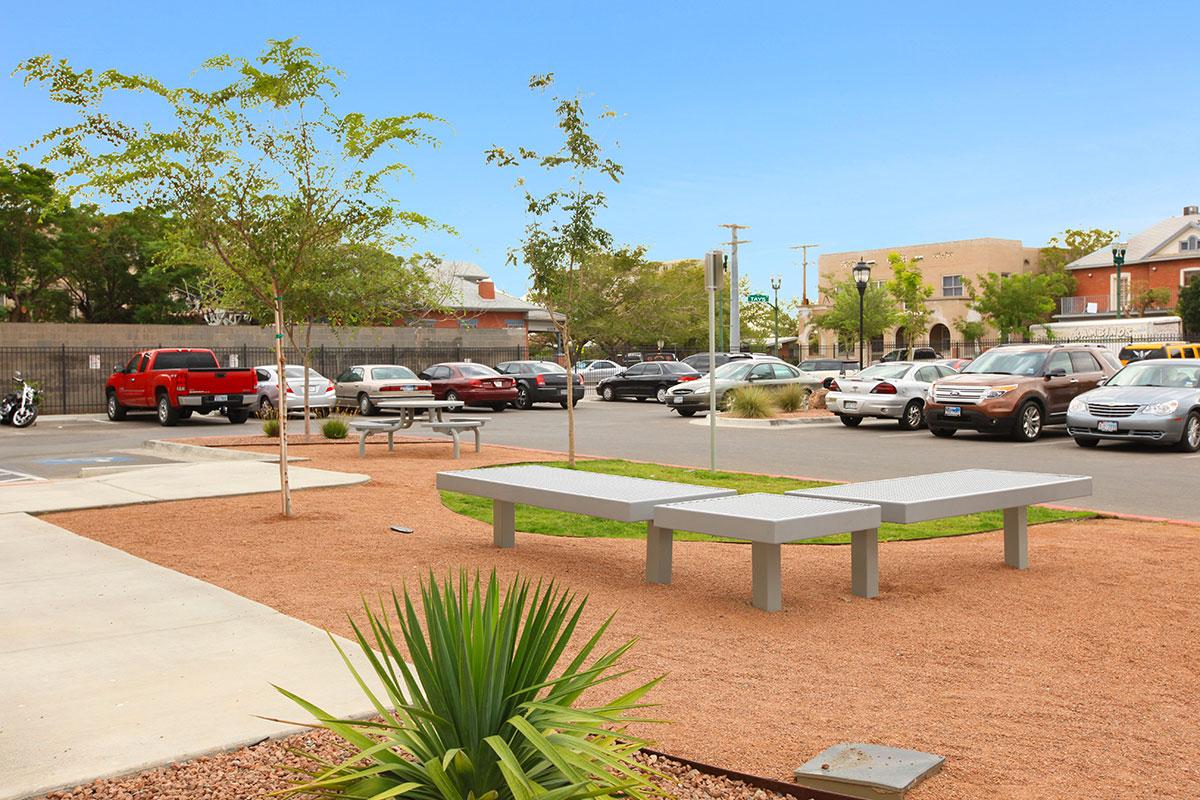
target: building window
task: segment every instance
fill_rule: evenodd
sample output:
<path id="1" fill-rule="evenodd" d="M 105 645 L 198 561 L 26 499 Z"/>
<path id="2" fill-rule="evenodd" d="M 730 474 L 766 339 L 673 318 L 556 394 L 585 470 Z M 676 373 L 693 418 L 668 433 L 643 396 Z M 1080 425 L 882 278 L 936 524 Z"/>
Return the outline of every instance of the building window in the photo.
<path id="1" fill-rule="evenodd" d="M 1192 280 L 1200 278 L 1200 268 L 1192 268 L 1190 269 L 1184 269 L 1180 270 L 1180 286 L 1183 287 L 1188 285 Z"/>
<path id="2" fill-rule="evenodd" d="M 435 320 L 428 318 L 421 318 L 410 322 L 410 327 L 421 328 L 431 328 L 435 327 Z"/>
<path id="3" fill-rule="evenodd" d="M 942 295 L 945 297 L 960 297 L 964 296 L 963 280 L 961 275 L 946 275 L 942 277 Z"/>
<path id="4" fill-rule="evenodd" d="M 458 322 L 460 328 L 478 328 L 478 318 L 469 318 L 467 319 L 460 319 Z"/>
<path id="5" fill-rule="evenodd" d="M 522 319 L 505 319 L 505 326 L 509 328 L 524 328 L 526 322 Z"/>
<path id="6" fill-rule="evenodd" d="M 1196 235 L 1192 235 L 1187 239 L 1179 243 L 1179 248 L 1181 252 L 1200 250 L 1200 240 Z"/>

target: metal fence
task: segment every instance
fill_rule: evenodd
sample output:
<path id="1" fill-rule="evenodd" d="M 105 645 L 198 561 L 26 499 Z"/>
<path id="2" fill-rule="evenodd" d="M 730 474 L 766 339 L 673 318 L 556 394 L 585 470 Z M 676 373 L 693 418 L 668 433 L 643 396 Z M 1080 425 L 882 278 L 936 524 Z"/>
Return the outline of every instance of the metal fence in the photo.
<path id="1" fill-rule="evenodd" d="M 41 412 L 50 414 L 97 413 L 105 410 L 104 384 L 114 367 L 123 366 L 136 351 L 126 348 L 100 347 L 0 347 L 0 378 L 5 380 L 15 371 L 21 371 L 25 377 L 37 383 L 42 392 Z M 418 372 L 436 363 L 451 361 L 472 361 L 490 365 L 525 357 L 521 347 L 492 348 L 450 345 L 430 345 L 418 347 L 385 346 L 375 347 L 335 347 L 317 346 L 312 349 L 311 367 L 323 375 L 333 379 L 350 365 L 372 363 L 402 364 Z M 241 346 L 232 348 L 212 348 L 223 367 L 251 367 L 275 363 L 274 348 Z M 288 363 L 300 363 L 300 354 L 288 350 Z"/>

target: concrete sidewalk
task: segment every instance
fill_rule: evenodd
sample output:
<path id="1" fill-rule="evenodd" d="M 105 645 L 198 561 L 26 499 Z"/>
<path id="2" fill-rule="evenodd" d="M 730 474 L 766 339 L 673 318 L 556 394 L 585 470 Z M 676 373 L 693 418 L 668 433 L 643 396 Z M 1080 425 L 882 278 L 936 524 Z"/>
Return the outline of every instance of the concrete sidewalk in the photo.
<path id="1" fill-rule="evenodd" d="M 253 715 L 307 721 L 304 712 L 271 688 L 276 683 L 343 717 L 365 716 L 373 712 L 324 632 L 253 601 L 22 514 L 0 514 L 0 757 L 0 800 L 12 800 L 248 744 L 294 730 Z M 350 653 L 358 647 L 341 639 Z M 229 471 L 235 464 L 213 465 Z"/>
<path id="2" fill-rule="evenodd" d="M 36 513 L 208 497 L 237 495 L 277 491 L 279 483 L 278 465 L 256 461 L 225 461 L 158 465 L 84 478 L 0 486 L 0 514 L 21 512 Z M 292 466 L 288 469 L 291 489 L 302 489 L 360 484 L 370 479 L 367 475 Z"/>

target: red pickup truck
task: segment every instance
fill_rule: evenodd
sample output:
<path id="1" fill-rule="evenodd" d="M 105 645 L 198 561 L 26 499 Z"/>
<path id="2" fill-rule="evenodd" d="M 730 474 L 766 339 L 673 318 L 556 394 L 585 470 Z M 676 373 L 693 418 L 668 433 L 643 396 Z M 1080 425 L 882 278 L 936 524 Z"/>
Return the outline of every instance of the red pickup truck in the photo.
<path id="1" fill-rule="evenodd" d="M 106 385 L 107 414 L 110 420 L 122 420 L 128 411 L 155 410 L 161 425 L 172 426 L 196 412 L 203 414 L 223 408 L 231 424 L 242 424 L 247 420 L 257 399 L 257 380 L 255 370 L 221 367 L 212 350 L 198 349 L 154 349 L 137 353 L 122 367 L 118 365 L 108 379 Z"/>

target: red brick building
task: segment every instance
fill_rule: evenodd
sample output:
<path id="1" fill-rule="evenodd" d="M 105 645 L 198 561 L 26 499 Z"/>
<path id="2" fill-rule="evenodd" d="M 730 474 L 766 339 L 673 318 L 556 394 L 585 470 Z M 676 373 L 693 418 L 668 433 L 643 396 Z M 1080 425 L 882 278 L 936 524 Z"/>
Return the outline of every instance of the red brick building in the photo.
<path id="1" fill-rule="evenodd" d="M 1195 277 L 1200 277 L 1200 209 L 1196 206 L 1186 206 L 1182 215 L 1168 218 L 1135 235 L 1127 241 L 1125 262 L 1121 270 L 1121 303 L 1124 310 L 1129 312 L 1131 299 L 1146 288 L 1163 288 L 1169 290 L 1169 300 L 1146 312 L 1171 313 L 1176 306 L 1179 289 Z M 1107 247 L 1082 257 L 1067 266 L 1076 279 L 1076 296 L 1062 299 L 1059 317 L 1115 316 L 1117 305 L 1116 273 L 1111 248 Z"/>

